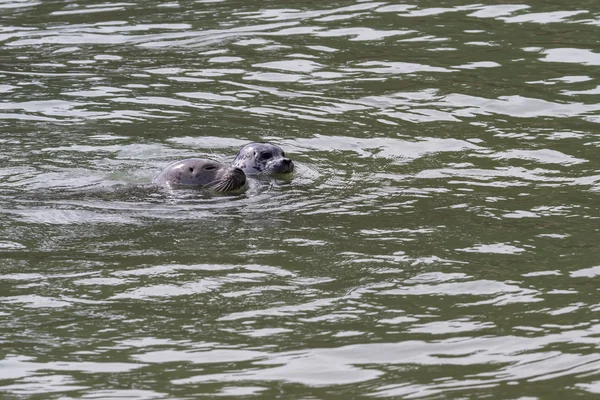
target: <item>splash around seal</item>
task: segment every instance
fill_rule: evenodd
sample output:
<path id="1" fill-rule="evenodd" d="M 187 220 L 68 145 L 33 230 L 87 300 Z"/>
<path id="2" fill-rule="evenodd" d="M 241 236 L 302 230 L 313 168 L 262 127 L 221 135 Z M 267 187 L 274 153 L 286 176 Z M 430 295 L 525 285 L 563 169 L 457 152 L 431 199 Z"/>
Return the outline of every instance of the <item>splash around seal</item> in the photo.
<path id="1" fill-rule="evenodd" d="M 174 187 L 192 187 L 205 189 L 209 189 L 216 192 L 228 192 L 242 189 L 246 183 L 246 175 L 242 169 L 207 159 L 197 158 L 191 158 L 173 162 L 165 167 L 153 180 L 154 185 Z"/>
<path id="2" fill-rule="evenodd" d="M 265 175 L 290 173 L 294 171 L 294 165 L 291 159 L 286 157 L 284 151 L 278 146 L 268 143 L 250 143 L 241 148 L 233 162 L 232 166 L 240 168 L 248 175 L 252 175 L 267 174 Z"/>

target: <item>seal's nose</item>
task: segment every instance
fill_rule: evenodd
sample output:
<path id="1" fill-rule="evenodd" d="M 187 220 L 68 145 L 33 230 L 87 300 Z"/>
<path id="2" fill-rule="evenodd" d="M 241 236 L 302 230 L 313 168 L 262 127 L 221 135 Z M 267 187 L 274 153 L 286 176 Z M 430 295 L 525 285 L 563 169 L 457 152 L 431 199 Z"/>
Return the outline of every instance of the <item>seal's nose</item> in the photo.
<path id="1" fill-rule="evenodd" d="M 246 175 L 244 171 L 241 168 L 235 167 L 233 173 L 237 176 L 238 180 L 240 183 L 240 185 L 244 185 L 246 182 Z"/>
<path id="2" fill-rule="evenodd" d="M 245 171 L 238 167 L 230 167 L 227 172 L 227 176 L 231 179 L 235 180 L 242 185 L 246 182 L 246 176 Z"/>
<path id="3" fill-rule="evenodd" d="M 282 158 L 278 166 L 278 172 L 281 173 L 289 173 L 293 171 L 294 169 L 294 165 L 290 158 Z"/>

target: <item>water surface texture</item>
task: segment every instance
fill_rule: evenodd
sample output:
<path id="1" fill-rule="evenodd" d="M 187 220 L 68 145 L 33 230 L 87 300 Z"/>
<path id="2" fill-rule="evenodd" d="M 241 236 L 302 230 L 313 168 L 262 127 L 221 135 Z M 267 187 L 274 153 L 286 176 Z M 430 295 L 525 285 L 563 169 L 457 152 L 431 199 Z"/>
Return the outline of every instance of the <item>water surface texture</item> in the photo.
<path id="1" fill-rule="evenodd" d="M 425 398 L 565 399 L 596 398 L 600 392 L 600 244 L 600 156 L 599 8 L 597 1 L 478 2 L 417 0 L 408 2 L 160 1 L 128 2 L 0 0 L 0 397 L 43 399 L 185 399 L 210 397 L 272 399 Z M 279 144 L 298 166 L 289 179 L 250 179 L 247 191 L 230 196 L 211 196 L 195 190 L 161 191 L 150 184 L 153 176 L 170 161 L 188 157 L 206 157 L 230 163 L 239 148 L 252 140 Z"/>

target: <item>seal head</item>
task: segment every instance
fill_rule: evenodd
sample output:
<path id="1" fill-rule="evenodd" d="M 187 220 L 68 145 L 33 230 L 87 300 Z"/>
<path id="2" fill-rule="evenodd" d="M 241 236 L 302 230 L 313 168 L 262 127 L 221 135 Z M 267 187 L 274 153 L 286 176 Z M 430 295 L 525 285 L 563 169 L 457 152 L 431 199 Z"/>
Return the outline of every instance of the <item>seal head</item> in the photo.
<path id="1" fill-rule="evenodd" d="M 160 186 L 181 187 L 194 187 L 214 190 L 216 192 L 226 192 L 238 190 L 244 187 L 246 180 L 245 172 L 239 168 L 220 163 L 209 159 L 193 158 L 173 162 L 168 165 L 153 179 L 153 183 Z"/>
<path id="2" fill-rule="evenodd" d="M 268 143 L 251 143 L 244 146 L 239 152 L 233 162 L 232 166 L 240 168 L 248 175 L 267 174 L 276 174 L 291 173 L 294 169 L 294 165 L 291 159 L 287 158 L 283 150 L 278 146 Z"/>

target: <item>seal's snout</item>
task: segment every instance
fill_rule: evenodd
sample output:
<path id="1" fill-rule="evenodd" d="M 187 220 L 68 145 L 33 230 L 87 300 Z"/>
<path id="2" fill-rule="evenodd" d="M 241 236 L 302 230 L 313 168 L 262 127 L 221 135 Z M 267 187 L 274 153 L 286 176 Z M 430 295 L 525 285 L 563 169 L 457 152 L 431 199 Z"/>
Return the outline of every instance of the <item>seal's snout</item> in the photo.
<path id="1" fill-rule="evenodd" d="M 246 175 L 244 171 L 240 168 L 236 167 L 232 167 L 229 171 L 229 175 L 231 180 L 235 181 L 238 186 L 243 186 L 246 182 Z"/>
<path id="2" fill-rule="evenodd" d="M 219 180 L 212 188 L 217 192 L 223 192 L 234 191 L 242 189 L 246 183 L 246 176 L 245 172 L 241 169 L 236 167 L 230 167 L 225 170 L 223 175 L 221 176 Z"/>
<path id="3" fill-rule="evenodd" d="M 282 172 L 292 172 L 294 169 L 294 165 L 291 159 L 290 159 L 286 157 L 282 159 L 281 164 L 283 168 L 281 169 L 285 170 Z"/>
<path id="4" fill-rule="evenodd" d="M 268 170 L 272 173 L 280 174 L 285 173 L 291 173 L 294 169 L 294 165 L 290 158 L 285 157 L 277 159 L 268 164 Z"/>

